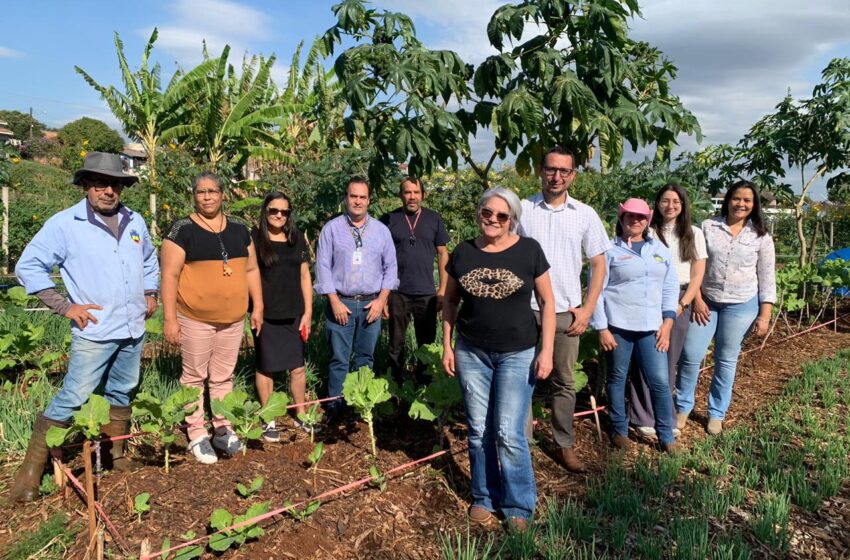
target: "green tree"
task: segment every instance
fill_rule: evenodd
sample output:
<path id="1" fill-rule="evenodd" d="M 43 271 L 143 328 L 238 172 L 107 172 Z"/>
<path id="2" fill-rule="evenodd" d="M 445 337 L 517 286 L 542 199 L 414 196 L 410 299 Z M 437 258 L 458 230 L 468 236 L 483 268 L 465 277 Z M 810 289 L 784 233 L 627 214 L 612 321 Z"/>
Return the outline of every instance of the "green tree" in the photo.
<path id="1" fill-rule="evenodd" d="M 345 0 L 332 8 L 339 21 L 325 33 L 325 45 L 329 56 L 345 35 L 356 43 L 338 55 L 334 65 L 351 110 L 345 126 L 352 143 L 368 137 L 375 141 L 376 162 L 370 173 L 374 181 L 388 161 L 408 162 L 413 174 L 426 175 L 441 165 L 456 168 L 460 157 L 470 165 L 486 188 L 495 159 L 515 155 L 518 172 L 527 173 L 539 165 L 544 149 L 557 143 L 575 150 L 580 164 L 590 159 L 598 148 L 603 171 L 619 163 L 626 143 L 633 149 L 654 144 L 657 158 L 667 162 L 680 133 L 695 134 L 701 142 L 701 132 L 696 119 L 669 90 L 678 69 L 656 48 L 628 37 L 628 18 L 641 15 L 636 0 L 530 0 L 497 8 L 487 28 L 488 41 L 498 52 L 474 68 L 453 52 L 426 49 L 417 39 L 412 21 L 404 14 L 366 9 L 362 0 Z M 492 152 L 484 165 L 473 161 L 468 137 L 489 128 L 496 137 Z M 515 45 L 532 26 L 540 33 L 521 44 Z M 451 111 L 450 103 L 460 107 Z"/>
<path id="2" fill-rule="evenodd" d="M 29 141 L 30 137 L 30 129 L 32 125 L 32 139 L 40 139 L 46 127 L 43 123 L 31 117 L 29 113 L 25 113 L 15 110 L 0 110 L 0 121 L 6 122 L 8 127 L 13 133 L 15 138 L 24 142 Z"/>
<path id="3" fill-rule="evenodd" d="M 124 145 L 124 141 L 118 132 L 112 129 L 102 121 L 88 117 L 83 117 L 60 128 L 58 138 L 61 145 L 61 156 L 64 168 L 68 170 L 78 169 L 81 165 L 83 160 L 88 152 L 95 151 L 113 153 L 120 153 Z"/>
<path id="4" fill-rule="evenodd" d="M 786 176 L 786 169 L 792 169 L 799 177 L 800 192 L 795 195 L 794 209 L 797 235 L 800 245 L 800 264 L 806 264 L 810 251 L 806 239 L 804 223 L 808 193 L 816 180 L 829 174 L 835 174 L 827 183 L 827 188 L 838 191 L 847 184 L 847 170 L 850 166 L 850 58 L 834 58 L 823 71 L 821 83 L 816 85 L 810 98 L 795 100 L 789 95 L 776 106 L 776 111 L 764 117 L 755 124 L 739 144 L 744 169 L 755 177 L 762 185 L 777 188 L 790 194 L 790 186 L 778 182 Z"/>
<path id="5" fill-rule="evenodd" d="M 186 123 L 188 119 L 186 102 L 188 94 L 197 90 L 211 68 L 216 65 L 217 59 L 207 60 L 188 72 L 177 70 L 163 90 L 160 76 L 161 70 L 159 63 L 150 67 L 149 56 L 158 37 L 158 31 L 155 27 L 144 49 L 140 67 L 136 72 L 131 71 L 124 53 L 123 43 L 116 31 L 114 41 L 123 83 L 123 93 L 113 86 L 102 86 L 80 67 L 75 66 L 75 70 L 102 96 L 128 136 L 144 145 L 148 157 L 150 182 L 157 191 L 156 161 L 157 151 L 171 127 Z"/>

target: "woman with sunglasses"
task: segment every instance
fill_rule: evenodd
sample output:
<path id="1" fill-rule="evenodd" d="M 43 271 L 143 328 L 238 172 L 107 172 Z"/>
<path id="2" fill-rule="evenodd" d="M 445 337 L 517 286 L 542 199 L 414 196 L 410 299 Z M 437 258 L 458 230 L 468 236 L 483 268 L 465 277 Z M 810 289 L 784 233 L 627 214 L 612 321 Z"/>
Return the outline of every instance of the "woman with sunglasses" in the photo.
<path id="1" fill-rule="evenodd" d="M 273 390 L 275 372 L 289 371 L 291 392 L 296 404 L 296 414 L 305 414 L 306 388 L 304 346 L 311 329 L 312 319 L 312 283 L 307 246 L 303 235 L 298 231 L 292 219 L 290 199 L 282 192 L 272 192 L 265 197 L 261 209 L 258 227 L 252 230 L 252 239 L 256 247 L 262 285 L 263 309 L 263 330 L 254 334 L 256 362 L 256 387 L 261 404 L 265 405 Z M 264 426 L 263 439 L 268 442 L 277 442 L 281 440 L 278 428 L 273 420 Z M 314 426 L 296 418 L 296 426 L 309 432 L 318 430 L 318 426 Z"/>
<path id="2" fill-rule="evenodd" d="M 682 428 L 694 406 L 694 394 L 700 366 L 710 343 L 714 339 L 714 370 L 708 400 L 708 415 L 707 432 L 712 435 L 719 434 L 730 402 L 743 338 L 752 327 L 758 337 L 767 333 L 776 292 L 774 243 L 765 226 L 758 190 L 751 182 L 742 180 L 733 184 L 726 193 L 721 209 L 721 216 L 708 219 L 701 224 L 707 246 L 708 258 L 704 280 L 693 311 L 694 321 L 689 327 L 679 366 L 677 386 L 677 425 Z"/>
<path id="3" fill-rule="evenodd" d="M 670 391 L 675 391 L 677 365 L 691 318 L 691 306 L 699 292 L 705 270 L 707 254 L 705 240 L 701 230 L 692 224 L 690 204 L 686 191 L 679 184 L 669 183 L 661 188 L 656 196 L 650 227 L 650 234 L 670 249 L 673 264 L 676 270 L 679 284 L 679 295 L 677 313 L 670 335 L 670 344 L 667 353 L 667 360 Z M 636 426 L 639 433 L 645 436 L 655 436 L 655 423 L 650 391 L 641 369 L 633 367 L 629 375 L 627 392 L 629 396 L 628 414 L 631 424 Z M 678 434 L 679 428 L 674 428 L 674 433 Z"/>
<path id="4" fill-rule="evenodd" d="M 477 219 L 481 234 L 476 238 L 460 243 L 453 252 L 447 267 L 448 279 L 443 308 L 443 366 L 449 376 L 457 376 L 463 392 L 467 419 L 473 503 L 469 511 L 470 522 L 489 526 L 496 518 L 493 512 L 501 512 L 511 530 L 524 530 L 536 504 L 536 487 L 525 430 L 525 425 L 535 381 L 548 377 L 552 370 L 555 323 L 554 299 L 545 255 L 537 241 L 516 234 L 521 211 L 520 201 L 515 193 L 503 188 L 493 188 L 484 193 L 478 204 Z M 532 293 L 538 299 L 542 320 L 540 330 L 530 305 Z M 455 348 L 451 342 L 456 328 L 457 334 Z M 540 350 L 535 352 L 539 338 Z"/>
<path id="5" fill-rule="evenodd" d="M 250 320 L 252 331 L 261 332 L 263 309 L 260 275 L 250 232 L 246 224 L 224 214 L 222 207 L 224 183 L 220 177 L 208 171 L 195 178 L 192 189 L 196 212 L 174 222 L 164 236 L 161 249 L 162 299 L 164 316 L 163 333 L 168 342 L 179 345 L 182 358 L 181 384 L 201 389 L 196 409 L 187 417 L 189 448 L 195 459 L 204 464 L 217 463 L 215 448 L 230 456 L 242 450 L 244 445 L 231 428 L 229 421 L 221 415 L 212 415 L 214 434 L 211 441 L 204 420 L 204 388 L 208 387 L 210 399 L 222 399 L 232 391 L 234 370 L 244 332 L 244 322 L 250 297 L 255 306 Z"/>
<path id="6" fill-rule="evenodd" d="M 613 429 L 610 440 L 619 450 L 631 447 L 632 443 L 628 436 L 628 420 L 625 409 L 625 388 L 631 360 L 634 354 L 645 374 L 654 411 L 654 425 L 662 450 L 672 452 L 678 447 L 672 431 L 672 396 L 669 384 L 667 358 L 671 331 L 676 314 L 678 287 L 677 273 L 669 251 L 660 241 L 648 235 L 648 226 L 652 213 L 646 202 L 632 197 L 619 206 L 616 233 L 612 248 L 605 253 L 607 270 L 602 293 L 592 316 L 591 325 L 599 334 L 600 347 L 605 351 L 608 364 L 607 391 L 610 417 Z"/>

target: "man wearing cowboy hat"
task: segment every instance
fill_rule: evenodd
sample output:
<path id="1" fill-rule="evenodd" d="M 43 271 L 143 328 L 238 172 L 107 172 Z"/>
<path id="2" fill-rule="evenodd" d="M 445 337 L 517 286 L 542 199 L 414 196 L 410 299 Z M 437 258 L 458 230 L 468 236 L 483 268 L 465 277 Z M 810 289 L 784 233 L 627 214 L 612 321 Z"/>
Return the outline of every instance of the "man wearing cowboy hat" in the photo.
<path id="1" fill-rule="evenodd" d="M 137 181 L 136 177 L 125 174 L 119 155 L 95 152 L 86 157 L 83 167 L 75 173 L 72 182 L 83 187 L 86 197 L 75 205 L 52 216 L 26 247 L 14 271 L 29 295 L 34 293 L 51 311 L 71 319 L 72 341 L 68 366 L 62 387 L 45 410 L 37 417 L 24 462 L 15 477 L 11 498 L 22 502 L 35 500 L 48 454 L 45 437 L 50 426 L 64 427 L 100 384 L 104 384 L 104 396 L 110 404 L 110 422 L 102 427 L 103 434 L 111 437 L 128 434 L 130 418 L 130 394 L 138 384 L 145 329 L 144 321 L 154 313 L 157 303 L 159 268 L 156 252 L 142 216 L 119 203 L 122 190 Z M 107 463 L 116 469 L 127 470 L 133 464 L 124 456 L 125 446 L 122 442 L 107 443 Z M 58 267 L 68 294 L 67 299 L 58 292 L 50 275 L 54 267 Z"/>

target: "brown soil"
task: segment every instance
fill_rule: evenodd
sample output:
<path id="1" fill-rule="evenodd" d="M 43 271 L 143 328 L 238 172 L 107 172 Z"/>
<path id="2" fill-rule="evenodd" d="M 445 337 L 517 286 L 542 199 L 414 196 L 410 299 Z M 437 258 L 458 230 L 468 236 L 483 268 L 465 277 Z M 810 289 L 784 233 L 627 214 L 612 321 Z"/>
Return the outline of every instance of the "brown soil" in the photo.
<path id="1" fill-rule="evenodd" d="M 108 515 L 129 544 L 131 554 L 138 555 L 141 542 L 147 538 L 155 551 L 167 536 L 175 544 L 187 530 L 205 536 L 210 513 L 220 507 L 239 515 L 253 502 L 269 500 L 274 508 L 282 507 L 284 500 L 296 502 L 369 475 L 368 432 L 364 423 L 352 422 L 348 426 L 318 436 L 325 444 L 325 455 L 315 476 L 307 469 L 306 458 L 312 447 L 307 435 L 294 429 L 284 430 L 282 444 L 253 444 L 246 455 L 223 460 L 212 466 L 197 464 L 179 444 L 172 452 L 172 472 L 166 476 L 161 466 L 161 453 L 143 444 L 135 452 L 149 464 L 133 475 L 113 473 L 103 476 L 98 495 Z M 260 523 L 267 533 L 259 539 L 218 556 L 208 552 L 202 558 L 312 558 L 427 559 L 440 558 L 438 532 L 467 529 L 466 512 L 469 502 L 469 480 L 464 427 L 458 423 L 445 433 L 453 454 L 390 478 L 385 491 L 367 486 L 331 498 L 303 523 L 285 514 Z M 790 376 L 797 374 L 802 363 L 822 358 L 850 345 L 849 325 L 843 322 L 838 333 L 827 327 L 774 346 L 783 336 L 775 333 L 765 349 L 745 355 L 740 362 L 733 401 L 724 426 L 752 422 L 757 410 L 780 394 Z M 569 475 L 551 459 L 551 438 L 547 424 L 540 424 L 535 435 L 539 443 L 532 451 L 540 498 L 584 495 L 587 478 L 601 475 L 613 451 L 607 441 L 599 441 L 591 415 L 576 421 L 577 451 L 590 468 L 588 476 Z M 826 502 L 815 515 L 793 507 L 793 536 L 791 558 L 841 558 L 850 550 L 850 484 L 836 497 Z M 379 421 L 376 427 L 379 448 L 377 465 L 382 472 L 429 454 L 438 440 L 433 426 L 398 415 L 391 421 Z M 0 472 L 0 512 L 6 529 L 0 529 L 0 542 L 9 542 L 12 535 L 34 528 L 59 507 L 85 520 L 85 506 L 75 495 L 65 502 L 58 495 L 23 507 L 6 504 L 12 469 L 8 464 Z M 702 374 L 698 388 L 697 407 L 680 440 L 685 446 L 704 436 L 705 406 L 710 374 Z M 258 496 L 248 501 L 236 495 L 236 482 L 248 484 L 258 474 L 267 478 Z M 149 491 L 153 508 L 139 522 L 132 512 L 133 496 Z M 84 558 L 89 540 L 83 530 L 66 557 Z M 643 440 L 638 448 L 649 452 L 652 442 Z M 70 463 L 79 471 L 79 457 Z M 578 399 L 586 404 L 586 394 Z M 115 543 L 109 549 L 117 553 Z"/>

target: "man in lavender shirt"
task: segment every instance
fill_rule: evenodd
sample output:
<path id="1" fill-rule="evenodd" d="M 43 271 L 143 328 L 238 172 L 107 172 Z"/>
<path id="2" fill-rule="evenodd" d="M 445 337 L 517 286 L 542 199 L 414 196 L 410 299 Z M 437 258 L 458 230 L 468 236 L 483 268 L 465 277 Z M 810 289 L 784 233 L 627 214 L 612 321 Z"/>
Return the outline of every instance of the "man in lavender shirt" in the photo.
<path id="1" fill-rule="evenodd" d="M 390 232 L 384 224 L 368 215 L 370 198 L 368 181 L 364 177 L 354 176 L 348 180 L 345 195 L 345 212 L 327 223 L 323 228 L 319 238 L 316 262 L 316 292 L 327 296 L 325 323 L 331 355 L 329 366 L 329 397 L 341 396 L 343 381 L 348 373 L 363 366 L 373 367 L 373 356 L 381 328 L 381 316 L 390 293 L 398 284 L 396 253 Z M 342 401 L 332 401 L 327 408 L 327 423 L 333 424 L 339 421 Z"/>

